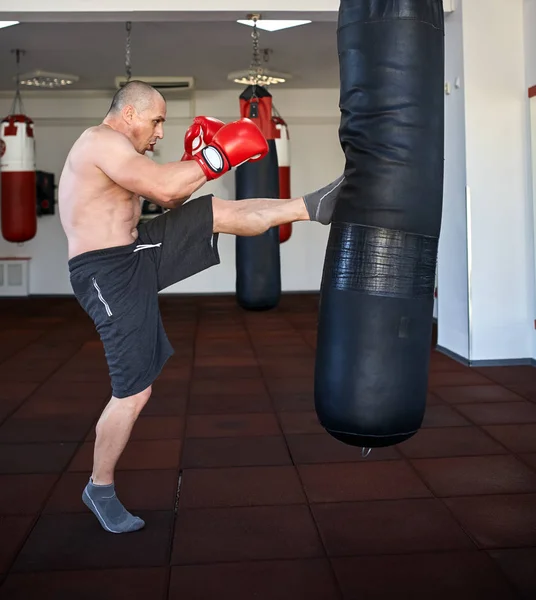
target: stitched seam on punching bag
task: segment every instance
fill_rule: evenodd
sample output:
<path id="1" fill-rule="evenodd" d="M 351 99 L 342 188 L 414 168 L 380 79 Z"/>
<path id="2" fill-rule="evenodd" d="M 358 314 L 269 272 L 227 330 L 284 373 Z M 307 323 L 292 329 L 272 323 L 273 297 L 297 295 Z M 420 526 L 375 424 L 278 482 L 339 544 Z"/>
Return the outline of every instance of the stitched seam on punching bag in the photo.
<path id="1" fill-rule="evenodd" d="M 368 229 L 380 231 L 389 231 L 386 229 L 378 226 L 370 225 L 365 225 L 361 224 L 357 226 L 355 222 L 342 220 L 337 220 L 336 223 L 333 223 L 333 227 L 342 226 L 354 227 L 358 227 L 361 229 Z M 436 236 L 423 234 L 419 234 L 412 232 L 398 232 L 407 235 L 412 235 L 417 236 L 424 239 L 436 240 L 437 242 L 438 238 Z"/>

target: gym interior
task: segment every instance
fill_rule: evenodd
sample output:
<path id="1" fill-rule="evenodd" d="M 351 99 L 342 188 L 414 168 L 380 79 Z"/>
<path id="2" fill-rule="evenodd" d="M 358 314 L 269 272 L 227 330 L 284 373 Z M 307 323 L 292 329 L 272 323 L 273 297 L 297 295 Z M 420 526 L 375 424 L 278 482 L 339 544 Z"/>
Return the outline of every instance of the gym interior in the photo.
<path id="1" fill-rule="evenodd" d="M 267 302 L 243 301 L 243 251 L 255 259 L 264 246 L 239 247 L 236 235 L 219 235 L 220 264 L 160 292 L 162 319 L 175 352 L 156 382 L 118 464 L 116 484 L 125 506 L 146 520 L 145 529 L 128 535 L 111 535 L 100 528 L 79 497 L 91 471 L 96 421 L 110 398 L 110 377 L 99 335 L 72 293 L 67 262 L 67 243 L 57 207 L 57 184 L 70 147 L 84 130 L 102 122 L 114 93 L 129 79 L 142 79 L 162 90 L 168 104 L 164 135 L 151 158 L 159 163 L 181 160 L 185 132 L 197 114 L 232 122 L 241 117 L 241 95 L 253 80 L 268 91 L 277 146 L 279 187 L 295 198 L 321 187 L 349 169 L 343 139 L 345 107 L 341 92 L 343 35 L 338 24 L 342 5 L 376 4 L 365 0 L 278 0 L 207 2 L 121 0 L 66 1 L 3 0 L 0 6 L 0 118 L 23 112 L 33 123 L 35 194 L 29 214 L 31 234 L 8 240 L 5 204 L 17 212 L 20 200 L 1 197 L 0 288 L 0 599 L 68 598 L 321 600 L 428 599 L 532 599 L 536 597 L 536 60 L 536 0 L 444 0 L 444 63 L 433 75 L 442 77 L 437 116 L 445 137 L 430 140 L 443 154 L 441 229 L 424 311 L 426 357 L 385 354 L 380 339 L 353 344 L 368 316 L 355 304 L 338 311 L 323 283 L 333 227 L 300 221 L 271 234 L 276 257 Z M 340 379 L 346 382 L 336 401 L 344 403 L 358 385 L 367 410 L 387 389 L 405 415 L 411 410 L 403 402 L 420 402 L 403 388 L 422 381 L 422 421 L 409 437 L 384 444 L 352 443 L 325 425 L 319 405 L 329 404 Z M 229 200 L 239 199 L 235 169 L 199 190 Z M 348 344 L 341 369 L 323 362 L 340 335 Z M 375 359 L 374 390 L 370 391 L 368 347 L 375 343 L 381 348 Z M 145 200 L 141 220 L 157 219 L 161 210 Z M 392 51 L 393 72 L 395 67 L 409 40 Z M 412 1 L 382 2 L 402 13 Z M 252 275 L 265 275 L 266 264 L 251 262 Z M 418 198 L 423 213 L 429 198 Z M 369 162 L 373 151 L 357 155 Z M 431 179 L 424 168 L 417 179 Z"/>

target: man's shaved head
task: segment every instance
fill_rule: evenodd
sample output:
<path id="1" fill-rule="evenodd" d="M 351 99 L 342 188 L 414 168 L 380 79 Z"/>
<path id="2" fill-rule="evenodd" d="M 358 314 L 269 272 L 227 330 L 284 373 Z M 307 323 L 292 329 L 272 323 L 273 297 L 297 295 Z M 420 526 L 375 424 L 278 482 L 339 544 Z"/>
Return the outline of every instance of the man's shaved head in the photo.
<path id="1" fill-rule="evenodd" d="M 150 107 L 157 96 L 163 97 L 160 92 L 145 82 L 136 80 L 132 80 L 125 84 L 122 88 L 118 90 L 114 96 L 109 110 L 109 114 L 118 114 L 124 107 L 129 105 L 134 107 L 136 112 L 140 113 L 146 110 Z"/>
<path id="2" fill-rule="evenodd" d="M 109 110 L 103 121 L 103 125 L 107 126 L 123 134 L 129 138 L 137 152 L 143 154 L 147 151 L 153 151 L 158 140 L 164 137 L 163 124 L 166 119 L 166 102 L 162 94 L 153 87 L 143 81 L 133 80 L 125 84 L 114 96 Z"/>

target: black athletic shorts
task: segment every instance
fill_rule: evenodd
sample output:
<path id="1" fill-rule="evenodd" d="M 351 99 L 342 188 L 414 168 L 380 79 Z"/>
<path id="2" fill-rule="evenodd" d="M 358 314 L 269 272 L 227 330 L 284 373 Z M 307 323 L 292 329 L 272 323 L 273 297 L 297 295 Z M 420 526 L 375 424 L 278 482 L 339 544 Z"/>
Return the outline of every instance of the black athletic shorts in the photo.
<path id="1" fill-rule="evenodd" d="M 158 300 L 158 291 L 220 263 L 217 245 L 218 237 L 213 231 L 212 194 L 192 200 L 138 226 L 139 237 L 133 244 L 86 252 L 69 260 L 70 279 L 73 290 L 80 304 L 94 322 L 103 344 L 111 378 L 113 396 L 120 398 L 130 396 L 142 391 L 152 384 L 173 352 L 162 323 Z"/>

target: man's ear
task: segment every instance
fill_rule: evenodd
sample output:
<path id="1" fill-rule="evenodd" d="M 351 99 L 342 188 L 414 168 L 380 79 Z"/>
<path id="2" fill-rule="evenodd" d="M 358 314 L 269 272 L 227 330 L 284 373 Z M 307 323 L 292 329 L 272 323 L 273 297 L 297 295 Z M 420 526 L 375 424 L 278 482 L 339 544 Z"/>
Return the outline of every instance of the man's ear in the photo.
<path id="1" fill-rule="evenodd" d="M 135 110 L 133 106 L 131 105 L 127 105 L 122 109 L 122 113 L 123 119 L 129 123 L 131 123 L 135 115 Z"/>

